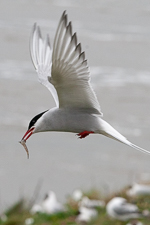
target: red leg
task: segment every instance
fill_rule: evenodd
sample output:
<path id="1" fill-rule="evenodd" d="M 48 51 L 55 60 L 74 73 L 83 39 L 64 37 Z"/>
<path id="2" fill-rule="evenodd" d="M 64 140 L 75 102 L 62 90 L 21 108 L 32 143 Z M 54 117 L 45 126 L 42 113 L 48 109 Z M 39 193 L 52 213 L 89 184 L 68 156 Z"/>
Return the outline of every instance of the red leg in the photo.
<path id="1" fill-rule="evenodd" d="M 91 131 L 84 131 L 78 134 L 76 135 L 78 135 L 80 139 L 84 138 L 90 134 L 95 132 Z"/>

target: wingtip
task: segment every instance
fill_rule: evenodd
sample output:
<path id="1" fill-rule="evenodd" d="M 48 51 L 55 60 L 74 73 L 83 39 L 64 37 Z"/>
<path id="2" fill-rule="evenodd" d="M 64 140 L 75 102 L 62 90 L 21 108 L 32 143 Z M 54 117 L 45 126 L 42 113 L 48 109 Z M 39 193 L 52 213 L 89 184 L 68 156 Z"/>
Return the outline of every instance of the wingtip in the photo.
<path id="1" fill-rule="evenodd" d="M 77 36 L 76 32 L 75 32 L 72 37 L 71 41 L 73 42 L 73 40 L 76 47 L 77 45 Z"/>
<path id="2" fill-rule="evenodd" d="M 46 41 L 47 45 L 51 48 L 50 39 L 49 34 L 47 34 L 46 37 Z"/>
<path id="3" fill-rule="evenodd" d="M 37 23 L 35 22 L 33 25 L 33 29 L 35 29 L 37 27 Z"/>
<path id="4" fill-rule="evenodd" d="M 69 31 L 71 38 L 72 36 L 72 27 L 71 20 L 67 26 L 67 30 Z"/>
<path id="5" fill-rule="evenodd" d="M 40 39 L 42 39 L 42 36 L 40 26 L 37 26 L 37 32 Z"/>
<path id="6" fill-rule="evenodd" d="M 150 151 L 144 149 L 132 143 L 130 143 L 130 146 L 136 149 L 137 150 L 150 155 Z"/>
<path id="7" fill-rule="evenodd" d="M 63 18 L 66 14 L 67 16 L 66 10 L 64 10 L 62 14 L 62 16 Z"/>
<path id="8" fill-rule="evenodd" d="M 83 62 L 85 59 L 85 52 L 81 52 L 83 53 L 80 53 L 79 58 L 82 58 Z"/>
<path id="9" fill-rule="evenodd" d="M 32 38 L 34 34 L 36 29 L 37 29 L 37 23 L 35 22 L 32 27 L 30 39 L 31 41 L 31 37 Z"/>
<path id="10" fill-rule="evenodd" d="M 35 68 L 36 69 L 37 69 L 36 62 L 34 55 L 33 44 L 34 46 L 33 42 L 34 43 L 35 36 L 37 28 L 37 24 L 36 21 L 33 25 L 32 30 L 30 35 L 29 46 L 31 59 Z"/>
<path id="11" fill-rule="evenodd" d="M 65 9 L 64 12 L 63 12 L 61 17 L 60 20 L 60 21 L 64 20 L 66 25 L 67 23 L 67 17 L 68 17 Z"/>
<path id="12" fill-rule="evenodd" d="M 79 55 L 81 54 L 81 49 L 82 51 L 81 47 L 81 43 L 77 44 L 75 51 L 78 51 Z"/>

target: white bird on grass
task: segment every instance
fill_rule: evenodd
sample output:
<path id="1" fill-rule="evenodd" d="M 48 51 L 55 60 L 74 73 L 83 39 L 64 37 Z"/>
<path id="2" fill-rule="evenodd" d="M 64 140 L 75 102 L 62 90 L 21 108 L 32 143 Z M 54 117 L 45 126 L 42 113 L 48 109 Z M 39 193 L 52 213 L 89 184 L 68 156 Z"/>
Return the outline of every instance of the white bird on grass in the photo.
<path id="1" fill-rule="evenodd" d="M 53 191 L 49 191 L 41 205 L 44 212 L 48 214 L 52 214 L 64 211 L 64 209 L 63 205 L 59 202 L 57 200 L 56 195 Z"/>
<path id="2" fill-rule="evenodd" d="M 135 183 L 131 186 L 132 187 L 127 190 L 127 195 L 130 196 L 134 196 L 132 197 L 137 196 L 146 195 L 150 195 L 150 185 L 142 184 Z"/>
<path id="3" fill-rule="evenodd" d="M 64 211 L 65 210 L 63 206 L 60 202 L 57 201 L 56 195 L 53 191 L 49 191 L 46 195 L 44 199 L 41 203 L 42 204 L 36 204 L 32 206 L 31 211 L 30 209 L 31 214 L 40 213 L 54 214 L 60 212 Z"/>
<path id="4" fill-rule="evenodd" d="M 71 196 L 73 200 L 77 202 L 81 200 L 83 196 L 83 194 L 81 190 L 79 189 L 75 189 L 72 194 L 72 196 Z"/>
<path id="5" fill-rule="evenodd" d="M 84 207 L 83 206 L 79 208 L 79 214 L 76 219 L 76 222 L 89 222 L 94 219 L 98 216 L 98 214 L 97 210 L 93 208 L 90 208 Z"/>
<path id="6" fill-rule="evenodd" d="M 35 23 L 32 32 L 30 42 L 30 47 L 31 57 L 35 68 L 38 74 L 39 81 L 49 89 L 56 103 L 56 107 L 36 115 L 30 122 L 27 131 L 20 142 L 24 147 L 29 155 L 26 143 L 27 139 L 33 134 L 40 132 L 51 131 L 71 132 L 76 133 L 81 139 L 84 138 L 90 134 L 101 134 L 116 140 L 143 152 L 150 153 L 150 152 L 131 143 L 108 123 L 100 117 L 104 114 L 102 114 L 99 103 L 90 83 L 90 74 L 88 64 L 85 58 L 85 54 L 81 49 L 81 44 L 77 42 L 77 37 L 76 33 L 72 33 L 72 23 L 67 21 L 67 15 L 65 10 L 62 15 L 56 31 L 56 34 L 54 39 L 53 50 L 51 48 L 48 34 L 45 39 L 42 38 L 40 28 Z"/>
<path id="7" fill-rule="evenodd" d="M 133 204 L 127 202 L 127 200 L 121 197 L 115 197 L 109 201 L 106 206 L 106 210 L 109 216 L 116 219 L 123 221 L 136 218 L 140 218 L 144 216 L 143 215 L 139 210 L 137 206 Z"/>
<path id="8" fill-rule="evenodd" d="M 105 206 L 105 202 L 102 200 L 90 199 L 86 196 L 84 196 L 81 200 L 79 204 L 81 206 L 89 208 L 104 207 Z"/>

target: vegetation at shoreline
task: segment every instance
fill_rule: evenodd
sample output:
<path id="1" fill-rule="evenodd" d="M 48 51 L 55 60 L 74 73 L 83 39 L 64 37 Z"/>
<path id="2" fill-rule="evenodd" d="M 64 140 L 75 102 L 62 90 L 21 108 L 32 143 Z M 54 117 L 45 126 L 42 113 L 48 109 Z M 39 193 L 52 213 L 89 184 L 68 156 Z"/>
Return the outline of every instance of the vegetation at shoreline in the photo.
<path id="1" fill-rule="evenodd" d="M 70 196 L 66 201 L 65 206 L 66 211 L 53 214 L 40 213 L 32 214 L 30 213 L 31 205 L 29 208 L 29 205 L 26 200 L 22 199 L 15 204 L 3 213 L 0 218 L 0 225 L 32 225 L 30 224 L 37 225 L 73 225 L 78 224 L 101 225 L 125 225 L 129 223 L 134 224 L 133 221 L 137 221 L 138 220 L 136 220 L 124 221 L 124 222 L 117 220 L 111 218 L 107 215 L 105 207 L 97 207 L 98 215 L 95 219 L 87 223 L 77 223 L 76 220 L 78 213 L 79 213 L 78 208 L 78 202 L 74 201 Z M 102 199 L 104 200 L 106 204 L 111 198 L 115 196 L 119 196 L 127 199 L 128 201 L 137 205 L 141 211 L 146 210 L 150 211 L 150 196 L 131 197 L 126 196 L 126 189 L 125 189 L 120 192 L 108 197 L 102 198 L 99 192 L 95 190 L 92 190 L 87 193 L 84 193 L 84 196 L 88 196 L 91 199 Z M 147 218 L 138 219 L 139 222 L 140 220 L 141 221 L 143 225 L 149 225 L 150 223 L 150 217 L 145 217 Z"/>

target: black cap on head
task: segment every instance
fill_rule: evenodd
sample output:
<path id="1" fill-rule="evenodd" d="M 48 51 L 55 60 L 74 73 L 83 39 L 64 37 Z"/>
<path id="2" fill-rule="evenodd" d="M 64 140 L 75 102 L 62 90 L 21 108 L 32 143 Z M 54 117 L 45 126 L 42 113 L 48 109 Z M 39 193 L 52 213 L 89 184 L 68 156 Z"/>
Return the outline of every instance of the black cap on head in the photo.
<path id="1" fill-rule="evenodd" d="M 49 110 L 47 110 L 35 116 L 30 122 L 28 128 L 28 130 L 32 127 L 43 114 Z"/>

